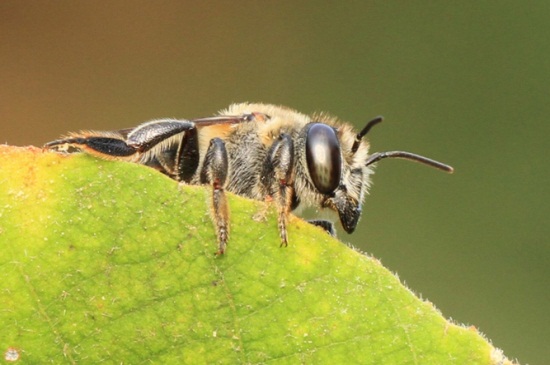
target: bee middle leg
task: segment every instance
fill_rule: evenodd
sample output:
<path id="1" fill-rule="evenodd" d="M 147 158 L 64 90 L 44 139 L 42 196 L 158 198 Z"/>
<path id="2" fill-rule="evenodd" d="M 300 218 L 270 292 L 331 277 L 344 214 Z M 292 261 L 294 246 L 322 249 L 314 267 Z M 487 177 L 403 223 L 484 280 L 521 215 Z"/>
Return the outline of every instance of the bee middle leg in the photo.
<path id="1" fill-rule="evenodd" d="M 226 180 L 228 168 L 228 157 L 224 142 L 219 138 L 215 138 L 210 141 L 209 147 L 206 153 L 200 177 L 201 183 L 206 184 L 211 184 L 213 189 L 212 203 L 213 219 L 217 233 L 218 245 L 218 249 L 217 254 L 219 255 L 225 252 L 229 235 L 229 215 L 227 199 L 225 194 L 224 187 Z"/>
<path id="2" fill-rule="evenodd" d="M 294 158 L 294 144 L 289 134 L 281 134 L 278 140 L 274 142 L 269 151 L 267 156 L 267 160 L 264 166 L 264 185 L 267 190 L 267 195 L 272 196 L 277 208 L 278 216 L 278 225 L 281 241 L 281 246 L 288 246 L 288 239 L 286 227 L 288 215 L 291 209 L 292 203 L 293 190 L 292 186 L 293 182 Z"/>

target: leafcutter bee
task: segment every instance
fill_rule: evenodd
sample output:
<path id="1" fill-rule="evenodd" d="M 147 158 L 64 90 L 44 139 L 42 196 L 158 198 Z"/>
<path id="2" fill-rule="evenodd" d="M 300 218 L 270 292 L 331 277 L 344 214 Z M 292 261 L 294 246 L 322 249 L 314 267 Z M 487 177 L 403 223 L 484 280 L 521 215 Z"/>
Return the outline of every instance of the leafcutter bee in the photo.
<path id="1" fill-rule="evenodd" d="M 146 122 L 134 128 L 108 132 L 85 131 L 74 133 L 45 145 L 47 149 L 62 150 L 76 149 L 101 158 L 129 161 L 152 167 L 182 183 L 197 185 L 208 185 L 212 187 L 212 214 L 218 241 L 218 255 L 225 252 L 229 237 L 228 207 L 225 190 L 252 199 L 273 201 L 278 213 L 278 227 L 282 247 L 288 244 L 287 227 L 288 214 L 301 205 L 330 209 L 338 213 L 343 229 L 349 233 L 353 232 L 361 215 L 363 201 L 370 182 L 373 164 L 384 158 L 402 158 L 416 161 L 449 172 L 453 171 L 452 166 L 412 153 L 401 151 L 380 152 L 369 154 L 369 144 L 363 138 L 373 126 L 382 121 L 381 116 L 372 120 L 357 134 L 350 125 L 324 114 L 309 116 L 285 107 L 266 104 L 241 103 L 232 105 L 215 116 L 190 120 L 180 119 L 162 119 Z M 334 233 L 333 224 L 325 220 L 312 220 L 311 223 L 322 227 L 330 233 Z"/>

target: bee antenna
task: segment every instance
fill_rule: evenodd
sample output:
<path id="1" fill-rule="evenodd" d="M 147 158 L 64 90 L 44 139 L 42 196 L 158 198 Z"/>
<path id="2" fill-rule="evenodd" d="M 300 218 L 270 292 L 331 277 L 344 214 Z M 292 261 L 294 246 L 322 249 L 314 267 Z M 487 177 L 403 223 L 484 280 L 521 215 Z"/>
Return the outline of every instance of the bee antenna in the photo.
<path id="1" fill-rule="evenodd" d="M 453 173 L 454 169 L 450 166 L 446 164 L 440 162 L 423 156 L 408 152 L 402 151 L 388 151 L 386 152 L 380 152 L 374 153 L 368 157 L 365 166 L 367 166 L 377 162 L 382 159 L 387 158 L 400 158 L 410 160 L 417 162 L 422 163 L 435 168 L 449 173 Z"/>
<path id="2" fill-rule="evenodd" d="M 373 119 L 367 123 L 365 127 L 356 135 L 354 143 L 351 150 L 353 154 L 354 153 L 358 150 L 361 140 L 370 130 L 373 126 L 383 121 L 383 117 L 382 116 L 378 116 Z"/>

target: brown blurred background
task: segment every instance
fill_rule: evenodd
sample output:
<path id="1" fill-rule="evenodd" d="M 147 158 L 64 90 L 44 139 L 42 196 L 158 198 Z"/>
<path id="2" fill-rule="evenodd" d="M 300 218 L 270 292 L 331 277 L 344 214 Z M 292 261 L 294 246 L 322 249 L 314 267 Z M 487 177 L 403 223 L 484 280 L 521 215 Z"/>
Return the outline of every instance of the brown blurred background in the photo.
<path id="1" fill-rule="evenodd" d="M 550 84 L 550 2 L 538 1 L 523 3 L 506 1 L 417 3 L 398 1 L 345 2 L 336 6 L 328 2 L 291 2 L 265 3 L 249 1 L 185 3 L 141 1 L 68 1 L 42 2 L 0 1 L 0 143 L 41 145 L 67 131 L 129 127 L 153 118 L 168 117 L 189 118 L 207 116 L 235 101 L 258 101 L 287 105 L 304 112 L 327 111 L 360 126 L 373 116 L 383 114 L 387 121 L 369 134 L 374 151 L 402 149 L 420 153 L 453 164 L 457 172 L 451 176 L 404 161 L 381 161 L 357 233 L 340 237 L 375 256 L 399 276 L 414 291 L 433 302 L 445 315 L 461 323 L 475 325 L 511 358 L 517 358 L 524 364 L 548 363 L 550 331 L 550 253 L 548 127 Z"/>

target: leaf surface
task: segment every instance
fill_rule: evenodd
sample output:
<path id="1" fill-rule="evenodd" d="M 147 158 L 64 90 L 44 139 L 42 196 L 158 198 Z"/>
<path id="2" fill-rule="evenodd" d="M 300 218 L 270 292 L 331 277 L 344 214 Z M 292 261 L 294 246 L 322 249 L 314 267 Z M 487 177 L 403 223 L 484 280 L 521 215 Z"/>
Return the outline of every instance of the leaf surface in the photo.
<path id="1" fill-rule="evenodd" d="M 0 326 L 0 350 L 6 359 L 13 356 L 21 363 L 206 364 L 504 364 L 510 363 L 473 328 L 465 328 L 446 321 L 431 303 L 420 300 L 375 259 L 355 251 L 298 218 L 291 218 L 289 228 L 289 247 L 280 249 L 274 208 L 229 194 L 231 214 L 231 235 L 227 253 L 216 257 L 216 239 L 209 211 L 211 192 L 203 187 L 183 186 L 149 168 L 128 163 L 98 160 L 85 155 L 66 156 L 37 149 L 0 146 Z"/>

